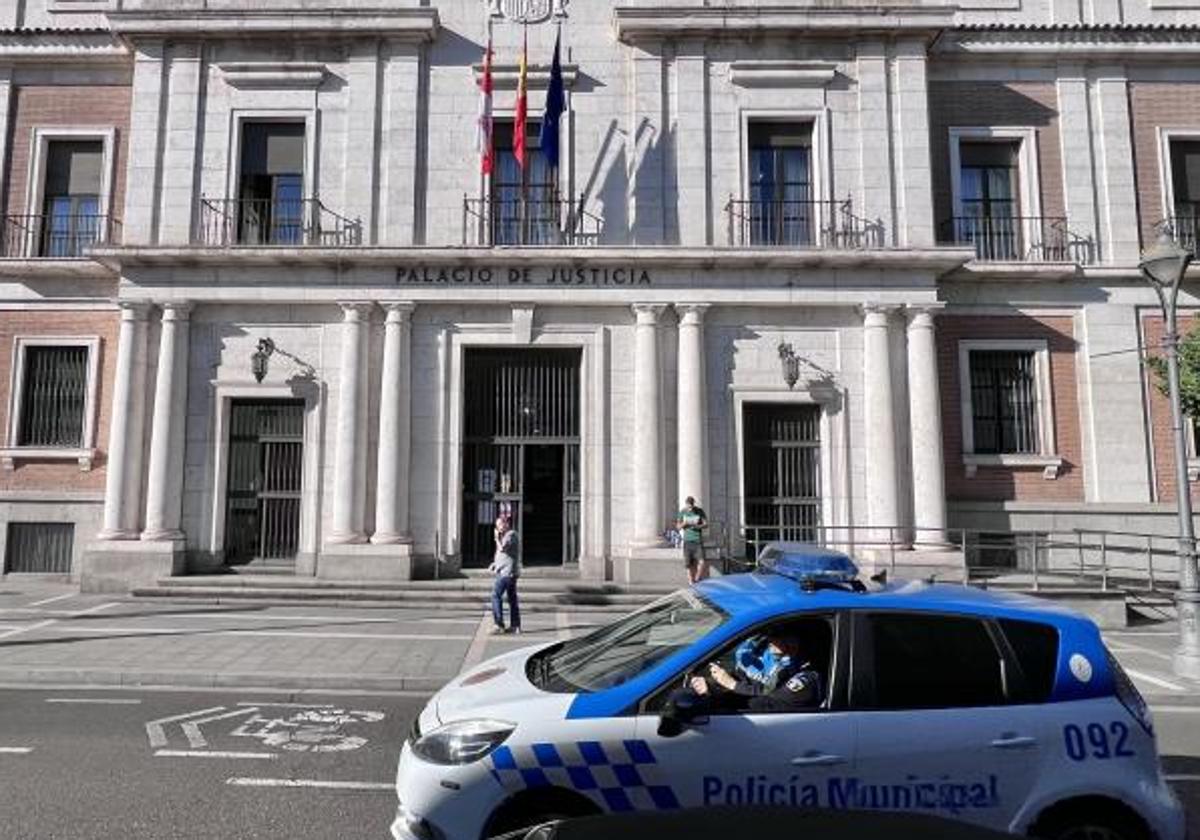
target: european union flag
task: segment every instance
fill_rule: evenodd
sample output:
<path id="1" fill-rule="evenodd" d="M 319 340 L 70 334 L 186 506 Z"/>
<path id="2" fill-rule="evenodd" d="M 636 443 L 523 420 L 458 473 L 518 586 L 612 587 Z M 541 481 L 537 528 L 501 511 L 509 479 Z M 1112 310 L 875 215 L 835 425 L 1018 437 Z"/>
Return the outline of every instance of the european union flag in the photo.
<path id="1" fill-rule="evenodd" d="M 541 123 L 539 143 L 541 151 L 550 168 L 557 169 L 559 164 L 559 128 L 560 118 L 565 108 L 565 99 L 560 57 L 560 36 L 557 36 L 554 51 L 549 82 L 546 95 L 545 112 Z"/>

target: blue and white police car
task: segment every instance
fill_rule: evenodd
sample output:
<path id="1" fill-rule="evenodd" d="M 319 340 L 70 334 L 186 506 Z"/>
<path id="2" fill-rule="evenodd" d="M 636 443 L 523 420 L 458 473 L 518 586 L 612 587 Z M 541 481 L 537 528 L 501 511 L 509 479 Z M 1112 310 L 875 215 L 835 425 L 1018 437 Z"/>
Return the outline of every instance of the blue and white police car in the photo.
<path id="1" fill-rule="evenodd" d="M 1185 832 L 1183 811 L 1161 774 L 1150 712 L 1089 619 L 1033 599 L 951 585 L 903 583 L 866 591 L 848 558 L 784 545 L 766 551 L 756 572 L 704 581 L 581 637 L 528 648 L 482 663 L 437 692 L 419 716 L 402 750 L 397 775 L 398 810 L 391 832 L 397 840 L 475 840 L 560 818 L 598 813 L 714 806 L 770 805 L 926 812 L 1036 837 L 1181 840 Z M 783 640 L 775 649 L 808 694 L 804 707 L 757 705 L 729 691 L 722 703 L 708 702 L 742 676 L 744 652 L 764 639 Z M 717 670 L 722 674 L 700 703 L 692 685 Z"/>

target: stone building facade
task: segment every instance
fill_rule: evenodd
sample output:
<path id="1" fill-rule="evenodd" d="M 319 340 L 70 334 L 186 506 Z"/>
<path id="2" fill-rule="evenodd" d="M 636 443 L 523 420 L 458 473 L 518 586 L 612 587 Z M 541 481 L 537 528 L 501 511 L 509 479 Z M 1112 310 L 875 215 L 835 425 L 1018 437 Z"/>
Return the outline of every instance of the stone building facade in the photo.
<path id="1" fill-rule="evenodd" d="M 1162 326 L 1136 263 L 1164 220 L 1192 248 L 1200 222 L 1200 9 L 1187 3 L 972 0 L 966 3 L 588 4 L 455 0 L 436 4 L 185 0 L 0 1 L 0 153 L 6 234 L 0 268 L 1 551 L 6 571 L 74 574 L 90 589 L 127 587 L 171 574 L 248 563 L 330 578 L 401 579 L 485 565 L 495 515 L 516 516 L 528 564 L 565 565 L 587 579 L 629 581 L 680 576 L 664 535 L 683 496 L 697 496 L 714 523 L 712 542 L 742 555 L 763 539 L 789 537 L 936 559 L 965 534 L 1082 529 L 1170 533 L 1173 493 L 1164 407 L 1141 356 L 1156 349 Z M 530 135 L 537 137 L 555 37 L 561 37 L 566 102 L 557 172 L 535 148 L 523 172 L 511 153 L 519 50 L 528 39 Z M 482 176 L 474 135 L 487 32 L 494 42 L 496 172 Z"/>

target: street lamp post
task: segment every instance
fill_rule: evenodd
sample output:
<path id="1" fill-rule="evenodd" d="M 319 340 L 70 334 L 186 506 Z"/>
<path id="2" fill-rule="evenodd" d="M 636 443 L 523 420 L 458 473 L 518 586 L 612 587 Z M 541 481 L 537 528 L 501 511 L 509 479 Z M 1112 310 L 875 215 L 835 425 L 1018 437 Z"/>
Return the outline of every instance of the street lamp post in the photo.
<path id="1" fill-rule="evenodd" d="M 1156 292 L 1163 312 L 1165 332 L 1163 339 L 1167 362 L 1168 382 L 1174 439 L 1179 543 L 1178 547 L 1179 585 L 1176 601 L 1180 630 L 1180 641 L 1174 657 L 1175 673 L 1200 680 L 1200 627 L 1197 622 L 1200 605 L 1200 578 L 1198 572 L 1181 398 L 1178 356 L 1177 301 L 1179 289 L 1192 258 L 1191 252 L 1179 246 L 1167 229 L 1163 229 L 1155 245 L 1143 254 L 1139 267 Z"/>

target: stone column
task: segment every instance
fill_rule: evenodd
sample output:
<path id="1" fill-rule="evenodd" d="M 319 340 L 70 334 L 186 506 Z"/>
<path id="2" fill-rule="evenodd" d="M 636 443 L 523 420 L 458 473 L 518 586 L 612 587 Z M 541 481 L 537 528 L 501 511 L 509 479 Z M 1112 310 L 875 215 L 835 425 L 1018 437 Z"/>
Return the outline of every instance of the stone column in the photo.
<path id="1" fill-rule="evenodd" d="M 633 304 L 636 317 L 635 340 L 633 475 L 634 503 L 634 528 L 631 544 L 638 548 L 654 548 L 663 546 L 661 533 L 664 527 L 662 502 L 661 399 L 661 381 L 658 348 L 658 320 L 665 308 L 663 304 Z"/>
<path id="2" fill-rule="evenodd" d="M 411 544 L 409 530 L 409 481 L 411 414 L 411 314 L 414 308 L 412 303 L 385 304 L 387 310 L 381 379 L 375 527 L 372 542 L 378 544 Z"/>
<path id="3" fill-rule="evenodd" d="M 151 438 L 147 490 L 146 526 L 140 537 L 145 541 L 183 540 L 180 524 L 183 482 L 188 362 L 190 303 L 169 303 L 163 305 Z"/>
<path id="4" fill-rule="evenodd" d="M 359 469 L 360 453 L 364 443 L 361 432 L 362 420 L 366 413 L 365 397 L 367 355 L 365 345 L 371 307 L 370 303 L 342 303 L 344 317 L 342 332 L 332 508 L 332 531 L 328 541 L 337 544 L 364 543 L 362 507 L 363 475 Z"/>
<path id="5" fill-rule="evenodd" d="M 882 544 L 889 538 L 888 526 L 896 527 L 899 523 L 899 509 L 897 491 L 897 461 L 893 387 L 890 355 L 889 316 L 895 307 L 867 305 L 863 307 L 864 400 L 865 432 L 863 440 L 866 450 L 866 491 L 868 525 L 872 526 L 869 537 L 871 541 Z"/>
<path id="6" fill-rule="evenodd" d="M 143 302 L 121 303 L 121 316 L 108 449 L 106 455 L 106 483 L 103 525 L 97 537 L 101 540 L 137 539 L 138 534 L 137 519 L 139 515 L 144 422 L 143 418 L 145 381 L 146 323 L 149 305 Z"/>
<path id="7" fill-rule="evenodd" d="M 688 496 L 695 496 L 701 506 L 711 504 L 707 492 L 708 465 L 706 383 L 705 369 L 706 357 L 704 345 L 703 320 L 709 304 L 676 304 L 675 308 L 679 315 L 678 364 L 678 492 L 675 502 L 680 503 Z"/>
<path id="8" fill-rule="evenodd" d="M 946 538 L 947 510 L 944 476 L 942 424 L 933 308 L 910 308 L 908 312 L 907 345 L 912 475 L 914 503 L 914 537 L 917 544 L 943 544 Z"/>

